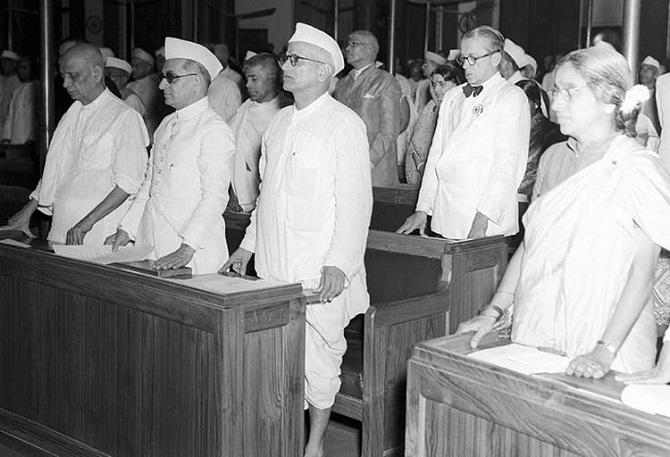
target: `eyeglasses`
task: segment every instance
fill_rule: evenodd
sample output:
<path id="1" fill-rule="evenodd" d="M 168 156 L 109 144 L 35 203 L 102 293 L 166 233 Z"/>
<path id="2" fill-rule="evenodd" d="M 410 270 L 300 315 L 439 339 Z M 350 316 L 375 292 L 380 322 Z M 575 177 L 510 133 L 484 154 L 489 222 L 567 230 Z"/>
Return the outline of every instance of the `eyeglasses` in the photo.
<path id="1" fill-rule="evenodd" d="M 367 45 L 370 43 L 357 41 L 350 41 L 352 40 L 348 41 L 347 40 L 345 48 L 353 47 L 357 47 Z"/>
<path id="2" fill-rule="evenodd" d="M 282 65 L 287 61 L 289 61 L 291 65 L 292 66 L 296 67 L 298 63 L 301 59 L 302 60 L 324 64 L 327 62 L 325 62 L 305 57 L 294 54 L 288 54 L 282 57 L 281 57 L 280 61 Z"/>
<path id="3" fill-rule="evenodd" d="M 572 100 L 576 93 L 585 88 L 589 86 L 586 85 L 569 88 L 560 89 L 555 86 L 550 92 L 552 98 L 556 98 L 559 96 L 564 99 L 568 101 Z"/>
<path id="4" fill-rule="evenodd" d="M 197 73 L 193 73 L 180 75 L 175 75 L 175 74 L 171 72 L 166 72 L 168 73 L 162 73 L 161 76 L 162 76 L 161 80 L 164 79 L 166 80 L 168 84 L 171 84 L 177 79 L 189 76 L 197 75 Z"/>
<path id="5" fill-rule="evenodd" d="M 501 51 L 495 50 L 481 56 L 468 56 L 462 55 L 457 58 L 456 61 L 462 66 L 467 62 L 469 66 L 474 66 L 477 62 L 479 60 L 494 54 Z"/>

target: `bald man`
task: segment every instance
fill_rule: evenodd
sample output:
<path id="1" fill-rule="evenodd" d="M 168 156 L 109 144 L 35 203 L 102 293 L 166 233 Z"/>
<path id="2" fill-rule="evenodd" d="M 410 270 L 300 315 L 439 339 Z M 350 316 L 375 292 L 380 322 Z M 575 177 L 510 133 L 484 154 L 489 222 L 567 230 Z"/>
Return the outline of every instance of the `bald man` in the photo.
<path id="1" fill-rule="evenodd" d="M 332 406 L 340 386 L 340 367 L 346 347 L 344 330 L 350 319 L 366 310 L 369 304 L 363 259 L 372 205 L 372 193 L 368 146 L 364 123 L 354 112 L 328 94 L 331 79 L 344 67 L 344 59 L 336 41 L 325 33 L 300 22 L 289 42 L 285 61 L 282 66 L 284 89 L 293 93 L 295 104 L 283 109 L 275 116 L 264 136 L 260 166 L 261 180 L 260 196 L 241 245 L 224 267 L 243 274 L 251 255 L 255 253 L 256 269 L 260 277 L 290 282 L 302 282 L 304 289 L 312 289 L 322 302 L 307 307 L 305 346 L 305 399 L 310 411 L 310 434 L 305 450 L 305 457 L 323 456 L 323 439 Z"/>
<path id="2" fill-rule="evenodd" d="M 52 242 L 72 244 L 102 244 L 107 236 L 114 232 L 128 205 L 128 198 L 137 192 L 142 182 L 147 161 L 146 147 L 149 143 L 146 127 L 140 115 L 107 89 L 104 80 L 104 58 L 96 46 L 82 43 L 68 49 L 59 60 L 60 72 L 63 78 L 63 86 L 74 101 L 57 126 L 47 155 L 42 178 L 24 208 L 10 219 L 9 226 L 29 234 L 29 219 L 36 209 L 52 216 L 52 223 L 48 238 Z"/>

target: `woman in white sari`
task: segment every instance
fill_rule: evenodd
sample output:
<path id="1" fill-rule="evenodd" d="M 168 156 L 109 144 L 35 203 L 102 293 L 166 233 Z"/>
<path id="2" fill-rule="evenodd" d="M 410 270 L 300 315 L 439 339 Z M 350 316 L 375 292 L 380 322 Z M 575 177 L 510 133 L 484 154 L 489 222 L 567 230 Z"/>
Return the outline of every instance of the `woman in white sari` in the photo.
<path id="1" fill-rule="evenodd" d="M 512 341 L 538 347 L 549 347 L 572 358 L 566 373 L 578 376 L 601 378 L 611 369 L 625 373 L 650 369 L 654 364 L 656 331 L 650 296 L 655 267 L 661 247 L 670 248 L 670 176 L 654 153 L 645 149 L 634 140 L 636 119 L 645 98 L 644 89 L 639 86 L 631 88 L 632 80 L 625 58 L 608 47 L 596 47 L 571 52 L 556 67 L 552 106 L 562 131 L 570 140 L 551 147 L 542 159 L 535 191 L 536 198 L 524 217 L 525 240 L 514 255 L 491 303 L 475 318 L 461 325 L 458 332 L 476 330 L 471 345 L 476 347 L 481 337 L 492 329 L 497 319 L 512 306 Z"/>

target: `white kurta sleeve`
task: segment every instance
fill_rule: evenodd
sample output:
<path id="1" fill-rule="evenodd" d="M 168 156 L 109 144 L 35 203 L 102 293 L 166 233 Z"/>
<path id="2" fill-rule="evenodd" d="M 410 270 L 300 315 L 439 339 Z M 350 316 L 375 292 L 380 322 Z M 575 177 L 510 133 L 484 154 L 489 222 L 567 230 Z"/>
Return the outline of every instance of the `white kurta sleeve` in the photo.
<path id="1" fill-rule="evenodd" d="M 516 196 L 518 187 L 523 177 L 527 161 L 530 130 L 530 115 L 526 97 L 520 89 L 512 87 L 500 102 L 497 107 L 496 125 L 494 126 L 496 133 L 494 143 L 494 159 L 486 186 L 477 206 L 477 210 L 489 219 L 498 224 L 502 218 L 505 210 L 509 206 L 509 202 L 512 195 Z"/>
<path id="2" fill-rule="evenodd" d="M 245 235 L 240 245 L 241 248 L 253 253 L 256 247 L 257 220 L 258 204 L 257 204 L 251 214 L 250 223 L 246 228 Z M 262 192 L 263 183 L 262 182 L 266 170 L 267 162 L 266 153 L 267 149 L 266 144 L 266 135 L 264 134 L 261 141 L 261 154 L 259 160 L 259 172 L 261 181 L 259 185 L 260 192 L 259 193 L 259 199 Z"/>
<path id="3" fill-rule="evenodd" d="M 349 279 L 362 267 L 372 207 L 372 196 L 371 175 L 369 165 L 369 152 L 367 139 L 363 124 L 351 122 L 340 127 L 340 131 L 335 133 L 336 146 L 335 207 L 335 224 L 332 239 L 323 265 L 335 266 L 342 270 Z"/>
<path id="4" fill-rule="evenodd" d="M 132 202 L 118 227 L 128 233 L 132 239 L 136 238 L 140 222 L 145 209 L 146 204 L 149 198 L 153 172 L 152 160 L 153 156 L 148 161 L 143 181 Z"/>
<path id="5" fill-rule="evenodd" d="M 425 166 L 416 208 L 417 211 L 423 211 L 432 216 L 432 212 L 437 193 L 438 183 L 438 178 L 435 172 L 436 165 L 441 156 L 444 142 L 444 137 L 447 133 L 447 125 L 449 125 L 449 119 L 452 114 L 451 110 L 453 106 L 453 99 L 447 95 L 441 104 L 439 110 L 436 128 L 429 151 Z"/>
<path id="6" fill-rule="evenodd" d="M 209 131 L 204 134 L 201 140 L 198 161 L 198 166 L 200 174 L 201 198 L 191 216 L 182 228 L 179 233 L 185 243 L 197 250 L 203 247 L 208 238 L 210 229 L 215 225 L 217 219 L 222 218 L 229 197 L 228 192 L 232 167 L 232 160 L 235 149 L 234 143 L 230 129 L 222 124 L 217 124 Z"/>
<path id="7" fill-rule="evenodd" d="M 137 111 L 127 111 L 119 124 L 120 134 L 114 135 L 114 156 L 112 166 L 112 182 L 125 192 L 131 195 L 135 194 L 142 184 L 147 164 L 147 153 L 146 148 L 150 142 L 144 122 Z"/>

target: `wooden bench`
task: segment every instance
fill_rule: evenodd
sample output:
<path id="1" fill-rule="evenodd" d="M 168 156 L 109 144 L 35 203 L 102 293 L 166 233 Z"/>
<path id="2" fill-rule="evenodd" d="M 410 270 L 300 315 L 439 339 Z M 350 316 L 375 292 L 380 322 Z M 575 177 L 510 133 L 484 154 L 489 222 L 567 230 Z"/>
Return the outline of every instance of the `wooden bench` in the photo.
<path id="1" fill-rule="evenodd" d="M 385 188 L 377 187 L 373 188 L 373 208 L 370 228 L 378 230 L 394 232 L 402 225 L 406 218 L 415 211 L 419 193 L 419 188 L 408 185 L 401 185 L 396 188 Z M 523 240 L 524 229 L 521 220 L 523 215 L 528 208 L 529 203 L 525 202 L 519 202 L 519 213 L 518 218 L 520 231 L 515 235 L 505 237 L 508 247 L 510 257 Z"/>
<path id="2" fill-rule="evenodd" d="M 362 422 L 362 456 L 370 457 L 375 456 L 403 455 L 405 420 L 406 367 L 415 343 L 454 332 L 459 323 L 475 315 L 480 307 L 489 301 L 505 269 L 507 260 L 507 247 L 503 237 L 497 237 L 455 242 L 442 239 L 400 235 L 370 229 L 365 257 L 368 289 L 372 304 L 366 313 L 353 319 L 345 330 L 348 348 L 343 358 L 341 379 L 342 384 L 332 411 Z M 233 232 L 245 228 L 242 219 L 226 217 L 227 230 Z M 237 235 L 228 240 L 231 252 L 238 247 L 231 241 L 242 237 Z"/>

